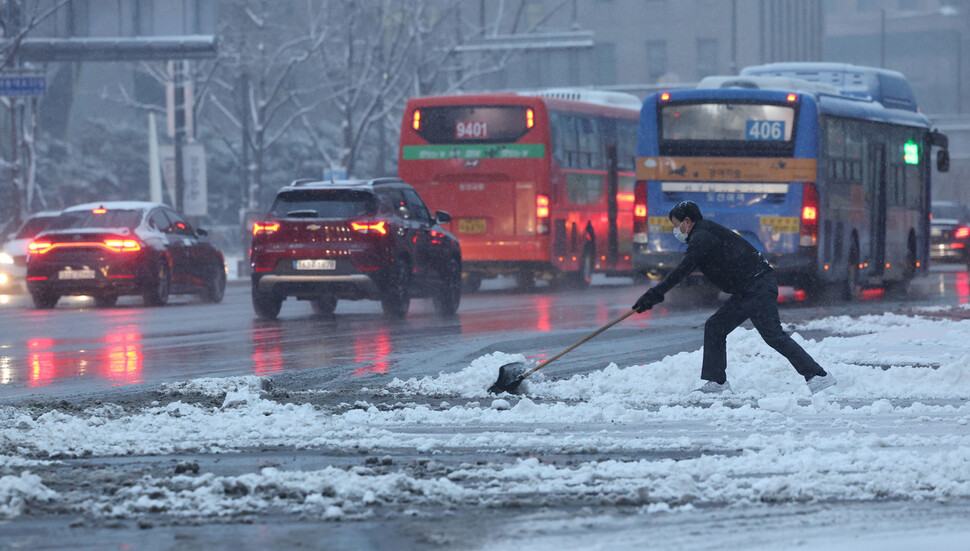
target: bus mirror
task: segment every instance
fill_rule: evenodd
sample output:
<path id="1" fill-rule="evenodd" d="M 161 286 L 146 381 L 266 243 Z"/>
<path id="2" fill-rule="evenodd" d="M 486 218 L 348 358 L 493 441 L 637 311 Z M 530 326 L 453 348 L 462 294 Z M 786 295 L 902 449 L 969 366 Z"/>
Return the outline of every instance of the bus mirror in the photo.
<path id="1" fill-rule="evenodd" d="M 949 153 L 947 149 L 942 149 L 937 152 L 937 168 L 938 172 L 948 172 L 950 167 L 950 158 Z"/>
<path id="2" fill-rule="evenodd" d="M 929 141 L 931 146 L 938 147 L 944 150 L 948 149 L 948 137 L 944 134 L 938 131 L 934 130 L 929 134 Z"/>
<path id="3" fill-rule="evenodd" d="M 450 222 L 452 219 L 451 215 L 447 211 L 438 210 L 435 215 L 435 219 L 437 223 L 442 224 Z"/>

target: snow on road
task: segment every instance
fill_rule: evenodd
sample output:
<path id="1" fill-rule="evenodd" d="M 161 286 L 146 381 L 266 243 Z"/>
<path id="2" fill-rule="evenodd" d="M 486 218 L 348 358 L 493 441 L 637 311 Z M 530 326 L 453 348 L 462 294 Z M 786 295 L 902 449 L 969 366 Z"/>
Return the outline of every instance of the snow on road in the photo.
<path id="1" fill-rule="evenodd" d="M 937 319 L 929 310 L 924 317 L 893 315 L 827 318 L 798 325 L 795 330 L 822 330 L 834 335 L 818 342 L 794 336 L 840 383 L 833 389 L 813 398 L 797 373 L 752 330 L 738 329 L 728 338 L 729 376 L 734 392 L 717 400 L 689 393 L 697 383 L 702 351 L 683 352 L 646 365 L 617 366 L 557 381 L 554 368 L 527 381 L 525 396 L 492 396 L 485 393 L 503 363 L 525 358 L 499 352 L 479 358 L 459 372 L 393 382 L 364 392 L 340 409 L 276 401 L 257 377 L 194 380 L 162 387 L 169 399 L 134 411 L 107 404 L 81 412 L 50 411 L 35 417 L 24 407 L 0 407 L 0 472 L 11 473 L 0 478 L 0 518 L 17 518 L 32 503 L 63 503 L 69 510 L 96 516 L 128 518 L 150 513 L 184 517 L 221 517 L 269 510 L 305 514 L 329 520 L 367 518 L 387 506 L 501 507 L 618 506 L 640 515 L 692 515 L 709 508 L 729 511 L 826 503 L 965 503 L 970 497 L 970 322 Z M 306 470 L 271 467 L 240 475 L 190 471 L 173 475 L 147 475 L 113 495 L 59 490 L 35 473 L 72 458 L 232 452 L 268 446 L 383 455 L 409 450 L 428 459 L 413 466 L 386 466 L 387 462 Z M 606 531 L 588 547 L 628 547 L 635 531 Z M 567 543 L 550 534 L 533 539 L 538 548 L 561 548 Z M 201 395 L 213 397 L 214 403 L 180 398 Z M 479 461 L 448 458 L 481 457 Z"/>

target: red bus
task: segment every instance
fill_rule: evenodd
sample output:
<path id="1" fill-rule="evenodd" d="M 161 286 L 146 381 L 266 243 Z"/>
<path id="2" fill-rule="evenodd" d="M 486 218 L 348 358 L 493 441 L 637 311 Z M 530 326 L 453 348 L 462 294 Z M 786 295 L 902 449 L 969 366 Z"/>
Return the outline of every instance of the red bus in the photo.
<path id="1" fill-rule="evenodd" d="M 640 100 L 634 96 L 615 92 L 554 90 L 537 93 L 458 95 L 413 98 L 408 101 L 403 119 L 399 156 L 399 177 L 414 187 L 433 209 L 445 210 L 453 216 L 447 228 L 459 238 L 463 255 L 463 274 L 466 290 L 476 290 L 484 278 L 510 274 L 525 288 L 542 278 L 556 284 L 567 279 L 579 286 L 587 286 L 593 271 L 619 276 L 632 274 L 632 247 L 634 216 L 635 160 Z"/>

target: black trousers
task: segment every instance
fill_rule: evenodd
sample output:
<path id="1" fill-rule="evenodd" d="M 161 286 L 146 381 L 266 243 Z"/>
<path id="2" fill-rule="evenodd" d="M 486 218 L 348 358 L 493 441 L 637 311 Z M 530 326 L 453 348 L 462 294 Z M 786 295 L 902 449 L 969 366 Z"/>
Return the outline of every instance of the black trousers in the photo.
<path id="1" fill-rule="evenodd" d="M 754 326 L 766 343 L 785 357 L 806 381 L 814 376 L 827 374 L 822 367 L 798 344 L 782 329 L 777 306 L 778 286 L 774 273 L 770 272 L 753 281 L 746 291 L 731 296 L 720 309 L 707 320 L 705 327 L 703 361 L 701 378 L 723 384 L 726 380 L 726 337 L 736 328 L 747 319 L 751 319 Z"/>

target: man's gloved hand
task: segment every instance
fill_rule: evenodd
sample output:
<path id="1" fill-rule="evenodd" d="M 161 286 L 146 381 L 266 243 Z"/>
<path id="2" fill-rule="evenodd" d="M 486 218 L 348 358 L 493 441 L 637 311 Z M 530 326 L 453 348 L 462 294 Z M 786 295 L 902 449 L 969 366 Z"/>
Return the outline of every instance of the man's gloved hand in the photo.
<path id="1" fill-rule="evenodd" d="M 664 299 L 663 295 L 655 289 L 651 288 L 646 291 L 636 302 L 633 306 L 632 309 L 638 313 L 641 313 L 652 308 L 655 305 L 663 301 Z"/>

